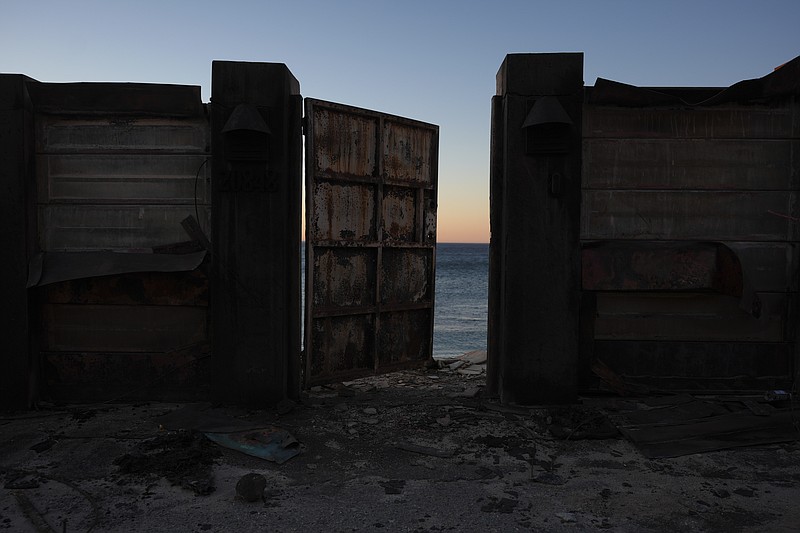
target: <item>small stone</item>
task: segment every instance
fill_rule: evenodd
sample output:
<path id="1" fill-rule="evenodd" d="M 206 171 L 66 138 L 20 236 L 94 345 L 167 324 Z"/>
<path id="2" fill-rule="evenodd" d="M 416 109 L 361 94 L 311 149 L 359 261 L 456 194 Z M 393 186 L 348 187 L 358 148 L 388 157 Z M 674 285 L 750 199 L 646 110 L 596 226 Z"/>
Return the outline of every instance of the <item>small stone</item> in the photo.
<path id="1" fill-rule="evenodd" d="M 307 469 L 312 470 L 316 470 L 318 466 L 317 464 L 311 463 L 306 465 Z"/>
<path id="2" fill-rule="evenodd" d="M 444 417 L 438 418 L 436 420 L 438 424 L 445 427 L 451 425 L 452 422 L 450 416 L 449 418 L 449 415 Z"/>
<path id="3" fill-rule="evenodd" d="M 338 412 L 344 412 L 348 410 L 347 404 L 343 403 L 339 403 L 335 405 L 334 406 L 334 410 Z"/>
<path id="4" fill-rule="evenodd" d="M 377 413 L 377 409 L 372 407 L 368 407 L 368 408 L 363 409 L 363 413 L 367 415 L 376 415 Z"/>
<path id="5" fill-rule="evenodd" d="M 363 421 L 365 424 L 374 425 L 378 424 L 379 422 L 380 421 L 376 418 L 368 418 Z"/>
<path id="6" fill-rule="evenodd" d="M 250 473 L 245 475 L 237 482 L 236 489 L 237 495 L 242 499 L 248 502 L 254 502 L 262 499 L 264 490 L 266 487 L 266 479 L 263 475 L 255 473 Z"/>
<path id="7" fill-rule="evenodd" d="M 449 370 L 456 370 L 466 364 L 464 361 L 459 360 L 449 364 L 448 367 Z"/>

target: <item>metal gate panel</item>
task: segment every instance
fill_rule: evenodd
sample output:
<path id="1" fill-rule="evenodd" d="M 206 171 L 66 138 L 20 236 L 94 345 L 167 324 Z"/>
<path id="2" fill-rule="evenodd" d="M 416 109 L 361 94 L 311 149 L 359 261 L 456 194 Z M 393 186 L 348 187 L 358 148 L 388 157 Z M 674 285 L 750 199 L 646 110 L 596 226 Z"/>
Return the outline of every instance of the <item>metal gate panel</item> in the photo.
<path id="1" fill-rule="evenodd" d="M 420 365 L 432 357 L 438 152 L 438 126 L 368 110 L 306 98 L 306 269 L 305 386 L 309 386 Z"/>

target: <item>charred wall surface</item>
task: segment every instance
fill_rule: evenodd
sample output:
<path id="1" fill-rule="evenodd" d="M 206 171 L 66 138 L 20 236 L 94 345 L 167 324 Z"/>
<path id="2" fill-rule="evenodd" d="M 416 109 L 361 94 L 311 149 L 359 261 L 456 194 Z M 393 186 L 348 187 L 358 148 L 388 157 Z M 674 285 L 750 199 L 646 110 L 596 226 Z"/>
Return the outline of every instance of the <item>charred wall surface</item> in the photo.
<path id="1" fill-rule="evenodd" d="M 581 388 L 596 388 L 598 361 L 619 375 L 661 388 L 749 390 L 789 385 L 796 367 L 797 339 L 798 211 L 800 58 L 791 61 L 764 78 L 744 81 L 728 88 L 641 88 L 601 79 L 582 90 L 580 117 L 563 102 L 564 95 L 553 75 L 569 79 L 567 54 L 523 54 L 508 56 L 497 77 L 505 79 L 495 98 L 492 138 L 492 228 L 489 329 L 490 385 L 502 395 L 539 381 L 569 385 L 575 373 Z M 538 147 L 557 146 L 557 125 L 580 136 L 579 149 L 569 156 L 580 161 L 577 174 L 554 191 L 552 172 L 536 171 L 536 157 L 552 158 L 531 153 L 530 129 L 520 122 L 532 119 L 536 103 L 549 95 L 558 99 L 568 114 L 538 115 L 553 132 Z M 567 229 L 552 227 L 553 199 L 576 190 L 580 224 L 577 238 Z M 541 267 L 562 256 L 566 247 L 580 258 L 578 277 L 560 277 Z M 504 376 L 527 367 L 536 378 L 516 387 L 504 383 Z M 570 332 L 550 323 L 579 324 L 579 344 L 554 340 Z M 560 393 L 534 394 L 539 401 L 556 401 Z M 574 361 L 573 373 L 563 374 L 563 361 Z M 512 106 L 522 95 L 529 98 L 528 105 Z M 580 305 L 572 298 L 575 290 L 581 290 Z M 570 273 L 574 263 L 567 260 L 562 268 Z M 553 294 L 554 279 L 561 294 Z"/>
<path id="2" fill-rule="evenodd" d="M 208 122 L 198 87 L 140 84 L 75 83 L 69 84 L 42 83 L 24 76 L 1 75 L 2 96 L 2 181 L 6 191 L 2 213 L 6 237 L 3 282 L 9 316 L 4 319 L 7 347 L 1 360 L 3 405 L 26 408 L 40 399 L 55 401 L 103 401 L 118 398 L 193 398 L 203 395 L 208 381 L 205 360 L 209 351 L 208 282 L 203 265 L 207 250 L 184 231 L 181 221 L 193 216 L 196 228 L 208 228 L 210 214 L 205 165 L 209 153 Z"/>

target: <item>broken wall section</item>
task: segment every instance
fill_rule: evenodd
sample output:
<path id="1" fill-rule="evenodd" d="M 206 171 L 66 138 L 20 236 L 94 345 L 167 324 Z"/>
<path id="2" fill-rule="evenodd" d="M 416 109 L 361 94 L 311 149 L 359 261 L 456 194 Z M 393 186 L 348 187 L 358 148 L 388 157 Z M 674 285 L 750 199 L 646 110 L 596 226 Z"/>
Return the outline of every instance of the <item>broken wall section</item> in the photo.
<path id="1" fill-rule="evenodd" d="M 800 178 L 800 59 L 796 59 L 762 79 L 744 81 L 729 88 L 640 88 L 600 79 L 587 89 L 583 115 L 581 233 L 583 249 L 583 287 L 595 297 L 592 355 L 621 374 L 665 388 L 760 390 L 790 384 L 795 366 L 798 293 L 798 244 L 800 229 L 797 192 Z"/>
<path id="2" fill-rule="evenodd" d="M 203 396 L 207 385 L 207 358 L 209 354 L 208 279 L 200 267 L 206 250 L 191 241 L 180 223 L 187 217 L 194 216 L 207 234 L 210 224 L 210 198 L 208 192 L 209 124 L 198 87 L 163 85 L 94 83 L 52 84 L 28 82 L 33 110 L 34 146 L 33 172 L 28 178 L 36 181 L 37 257 L 31 264 L 29 286 L 35 286 L 39 354 L 42 397 L 53 400 L 96 401 L 120 397 L 177 398 Z"/>

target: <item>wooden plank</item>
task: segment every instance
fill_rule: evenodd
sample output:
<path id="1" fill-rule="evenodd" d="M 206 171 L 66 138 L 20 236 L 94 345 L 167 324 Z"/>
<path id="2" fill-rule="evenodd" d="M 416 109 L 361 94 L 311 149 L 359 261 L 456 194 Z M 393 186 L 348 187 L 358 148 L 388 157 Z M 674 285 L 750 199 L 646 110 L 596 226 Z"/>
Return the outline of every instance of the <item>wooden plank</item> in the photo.
<path id="1" fill-rule="evenodd" d="M 585 139 L 583 143 L 582 177 L 583 187 L 593 189 L 634 189 L 767 190 L 797 190 L 800 179 L 800 159 L 791 155 L 800 153 L 800 142 L 788 140 L 762 140 L 672 139 L 664 140 L 642 139 Z"/>
<path id="2" fill-rule="evenodd" d="M 210 203 L 207 185 L 208 166 L 203 164 L 207 156 L 203 154 L 194 155 L 180 154 L 61 154 L 57 155 L 39 155 L 36 159 L 39 190 L 39 202 L 85 203 L 194 204 L 206 205 Z"/>
<path id="3" fill-rule="evenodd" d="M 203 116 L 204 112 L 199 86 L 135 83 L 37 83 L 30 86 L 31 99 L 39 112 L 70 114 L 89 114 L 126 113 L 149 114 L 167 116 Z"/>
<path id="4" fill-rule="evenodd" d="M 690 342 L 641 341 L 596 341 L 594 347 L 595 356 L 606 364 L 617 374 L 625 376 L 656 376 L 701 379 L 743 377 L 748 378 L 771 377 L 788 378 L 791 382 L 793 349 L 793 343 Z"/>
<path id="5" fill-rule="evenodd" d="M 188 238 L 181 225 L 182 220 L 195 213 L 194 205 L 39 205 L 40 245 L 43 251 L 71 251 L 144 249 L 184 241 Z M 200 223 L 206 232 L 210 226 L 210 208 L 200 205 L 198 209 L 201 218 Z"/>
<path id="6" fill-rule="evenodd" d="M 786 410 L 763 416 L 740 412 L 722 414 L 695 420 L 688 418 L 666 424 L 660 423 L 658 416 L 662 413 L 653 413 L 653 421 L 645 425 L 636 425 L 620 428 L 625 437 L 636 444 L 638 449 L 649 459 L 668 458 L 746 446 L 764 445 L 795 441 L 797 436 L 793 426 L 794 418 L 792 413 Z"/>
<path id="7" fill-rule="evenodd" d="M 725 244 L 735 252 L 741 264 L 744 277 L 745 286 L 757 291 L 770 292 L 796 292 L 798 288 L 798 271 L 800 246 L 794 243 L 760 242 L 726 242 Z"/>
<path id="8" fill-rule="evenodd" d="M 761 316 L 757 318 L 741 309 L 737 298 L 722 295 L 697 293 L 597 293 L 597 315 L 595 321 L 595 340 L 647 340 L 694 341 L 782 342 L 786 340 L 784 333 L 788 296 L 784 294 L 758 294 L 762 304 Z"/>
<path id="9" fill-rule="evenodd" d="M 147 400 L 152 401 L 193 401 L 206 400 L 209 394 L 210 372 L 209 349 L 207 345 L 196 345 L 183 350 L 169 353 L 74 353 L 42 352 L 43 368 L 44 396 L 53 401 L 87 403 L 91 402 Z"/>
<path id="10" fill-rule="evenodd" d="M 205 153 L 208 143 L 208 120 L 203 116 L 188 119 L 108 114 L 98 117 L 72 117 L 60 115 L 39 115 L 36 122 L 37 134 L 36 150 L 40 153 L 100 153 L 109 151 L 120 152 L 130 151 L 154 153 Z"/>
<path id="11" fill-rule="evenodd" d="M 148 272 L 98 277 L 69 281 L 47 285 L 38 289 L 41 302 L 55 304 L 127 305 L 202 306 L 207 307 L 209 299 L 208 290 L 208 278 L 201 271 L 164 273 L 158 272 Z"/>
<path id="12" fill-rule="evenodd" d="M 583 116 L 583 138 L 641 139 L 787 139 L 793 136 L 793 121 L 795 112 L 789 104 L 783 107 L 751 106 L 724 106 L 685 108 L 666 107 L 658 108 L 628 108 L 585 105 Z"/>
<path id="13" fill-rule="evenodd" d="M 741 242 L 727 241 L 723 243 L 734 252 L 741 265 L 744 289 L 762 292 L 796 292 L 798 288 L 798 271 L 800 246 L 792 243 L 770 242 Z M 586 260 L 587 247 L 585 246 L 583 262 L 583 287 L 588 288 L 587 283 L 592 281 L 596 273 L 590 272 L 588 277 L 586 270 L 592 265 L 587 265 Z M 611 241 L 607 243 L 613 246 L 624 244 L 629 247 L 636 246 L 636 241 Z M 651 242 L 641 248 L 643 252 L 653 248 Z M 693 242 L 685 245 L 690 246 L 697 244 Z M 665 242 L 665 246 L 675 243 Z M 713 288 L 710 284 L 707 288 Z"/>
<path id="14" fill-rule="evenodd" d="M 800 225 L 791 218 L 800 218 L 796 192 L 781 192 L 647 191 L 625 191 L 583 190 L 581 210 L 581 240 L 628 239 L 739 241 L 798 241 Z"/>
<path id="15" fill-rule="evenodd" d="M 669 241 L 618 241 L 584 244 L 581 254 L 582 286 L 585 290 L 637 292 L 644 291 L 712 291 L 739 297 L 743 294 L 743 276 L 740 263 L 732 250 L 720 243 Z"/>
<path id="16" fill-rule="evenodd" d="M 44 351 L 104 352 L 166 352 L 208 340 L 208 311 L 206 307 L 94 305 L 44 304 L 42 308 L 42 324 L 41 344 Z"/>

